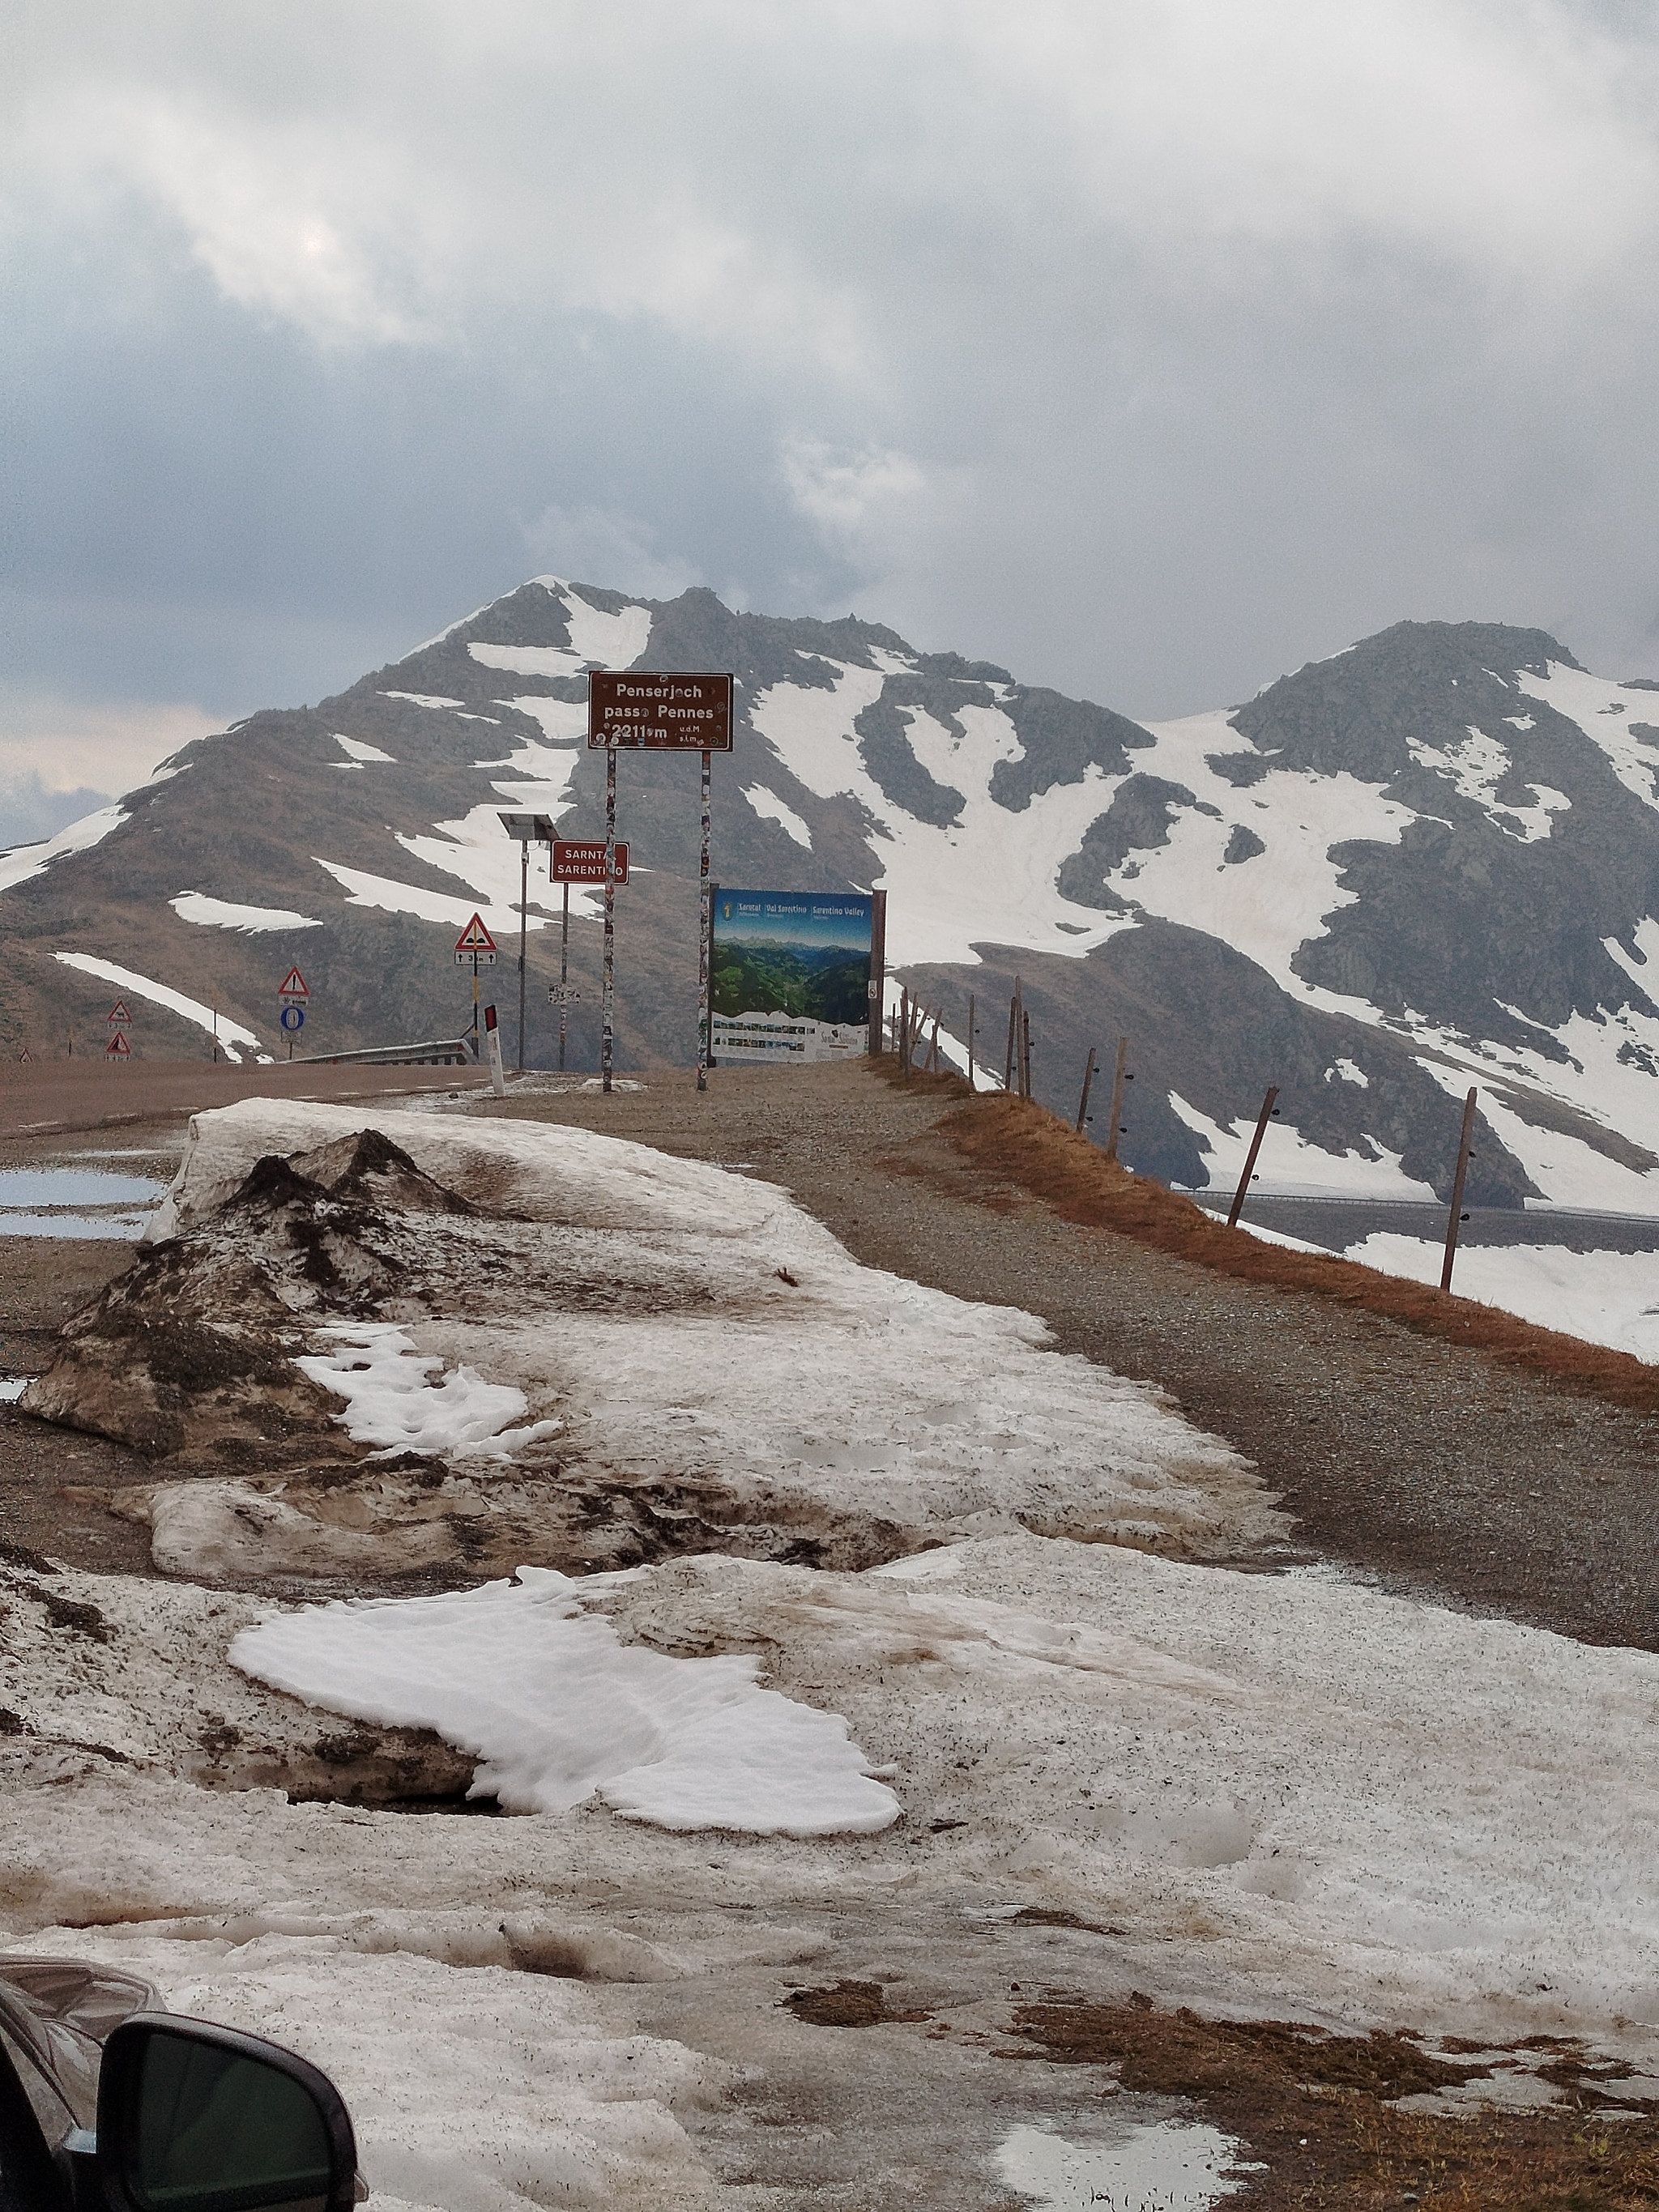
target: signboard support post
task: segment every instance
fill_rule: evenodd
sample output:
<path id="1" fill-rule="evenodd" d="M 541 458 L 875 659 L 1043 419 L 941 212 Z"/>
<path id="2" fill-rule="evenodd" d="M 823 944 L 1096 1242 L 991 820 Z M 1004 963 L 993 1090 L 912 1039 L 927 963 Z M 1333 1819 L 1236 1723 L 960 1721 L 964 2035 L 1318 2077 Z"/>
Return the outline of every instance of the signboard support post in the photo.
<path id="1" fill-rule="evenodd" d="M 606 746 L 606 827 L 602 993 L 602 1033 L 601 1053 L 602 1091 L 608 1096 L 612 1091 L 614 991 L 614 920 L 616 879 L 616 826 L 617 756 L 613 743 Z"/>
<path id="2" fill-rule="evenodd" d="M 526 1010 L 528 859 L 529 841 L 521 842 L 521 890 L 520 908 L 520 923 L 518 964 L 519 998 L 517 1074 L 524 1075 L 526 1062 Z"/>
<path id="3" fill-rule="evenodd" d="M 873 1055 L 882 1052 L 884 1012 L 886 890 L 875 889 L 872 893 L 872 926 L 868 1001 L 869 1010 L 868 1052 Z"/>
<path id="4" fill-rule="evenodd" d="M 713 889 L 710 879 L 711 785 L 712 752 L 705 748 L 701 753 L 701 831 L 698 1059 L 696 1085 L 699 1093 L 707 1091 L 710 1036 L 711 943 L 713 919 Z"/>
<path id="5" fill-rule="evenodd" d="M 569 884 L 568 881 L 563 884 L 562 921 L 558 1066 L 562 1073 L 566 1069 L 568 1005 L 568 964 L 569 927 Z"/>

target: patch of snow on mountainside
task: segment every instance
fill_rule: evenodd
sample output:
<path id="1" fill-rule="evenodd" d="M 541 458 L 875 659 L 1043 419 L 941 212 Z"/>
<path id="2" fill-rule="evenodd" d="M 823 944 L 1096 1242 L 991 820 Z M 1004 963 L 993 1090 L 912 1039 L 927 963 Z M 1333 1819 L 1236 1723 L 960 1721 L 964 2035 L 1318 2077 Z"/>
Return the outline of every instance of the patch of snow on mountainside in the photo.
<path id="1" fill-rule="evenodd" d="M 765 786 L 757 783 L 744 790 L 744 795 L 759 818 L 775 821 L 795 843 L 810 852 L 812 847 L 811 835 L 808 824 Z"/>
<path id="2" fill-rule="evenodd" d="M 1519 1162 L 1535 1187 L 1549 1202 L 1565 1207 L 1644 1215 L 1659 1211 L 1659 1168 L 1626 1164 L 1576 1135 L 1528 1120 L 1517 1109 L 1516 1085 L 1493 1082 L 1491 1069 L 1468 1054 L 1461 1066 L 1448 1066 L 1440 1057 L 1423 1054 L 1417 1063 L 1446 1091 L 1460 1102 L 1472 1084 L 1479 1091 L 1479 1110 L 1508 1152 Z M 1559 1070 L 1550 1069 L 1549 1090 L 1571 1102 L 1572 1093 Z"/>
<path id="3" fill-rule="evenodd" d="M 397 764 L 393 757 L 376 746 L 336 732 L 335 740 L 348 755 L 354 764 L 376 763 Z"/>
<path id="4" fill-rule="evenodd" d="M 1646 916 L 1634 927 L 1632 949 L 1627 949 L 1614 938 L 1603 939 L 1603 949 L 1638 986 L 1650 1006 L 1659 1012 L 1659 921 Z"/>
<path id="5" fill-rule="evenodd" d="M 571 702 L 532 695 L 493 702 L 539 722 L 550 745 L 585 744 L 587 731 L 587 706 L 586 701 Z"/>
<path id="6" fill-rule="evenodd" d="M 1502 1310 L 1532 1323 L 1631 1354 L 1650 1364 L 1659 1363 L 1659 1253 L 1575 1249 L 1552 1245 L 1460 1246 L 1452 1283 L 1457 1295 Z M 1438 1285 L 1443 1260 L 1444 1241 L 1423 1239 L 1396 1232 L 1377 1232 L 1347 1248 L 1346 1257 L 1389 1274 Z"/>
<path id="7" fill-rule="evenodd" d="M 182 921 L 199 925 L 229 929 L 246 933 L 272 933 L 323 927 L 320 921 L 293 911 L 255 907 L 225 902 L 195 891 L 173 897 L 168 902 Z"/>
<path id="8" fill-rule="evenodd" d="M 1621 784 L 1645 805 L 1659 811 L 1659 752 L 1630 733 L 1629 723 L 1659 720 L 1659 704 L 1654 695 L 1553 662 L 1544 678 L 1525 669 L 1516 672 L 1516 684 L 1522 692 L 1546 703 L 1573 722 L 1605 754 Z"/>
<path id="9" fill-rule="evenodd" d="M 981 964 L 976 945 L 988 943 L 1079 957 L 1132 923 L 1127 916 L 1106 915 L 1060 897 L 1055 880 L 1092 811 L 1104 811 L 1112 784 L 1091 764 L 1083 781 L 1041 793 L 1017 816 L 991 799 L 988 782 L 997 760 L 1018 758 L 1024 750 L 1012 721 L 1003 708 L 969 705 L 957 710 L 967 732 L 961 740 L 920 708 L 906 707 L 916 755 L 965 794 L 957 820 L 943 827 L 920 821 L 886 796 L 865 766 L 854 723 L 881 695 L 886 672 L 833 662 L 839 672 L 833 690 L 780 683 L 758 694 L 750 707 L 751 720 L 799 783 L 819 797 L 850 796 L 867 811 L 884 881 L 896 891 L 888 921 L 887 959 L 895 967 L 927 963 Z"/>
<path id="10" fill-rule="evenodd" d="M 1356 840 L 1394 846 L 1415 817 L 1409 809 L 1382 796 L 1382 787 L 1349 775 L 1274 769 L 1247 788 L 1236 787 L 1208 766 L 1208 757 L 1247 750 L 1224 709 L 1146 726 L 1157 740 L 1155 750 L 1136 753 L 1135 770 L 1188 788 L 1206 811 L 1182 805 L 1171 823 L 1167 843 L 1135 852 L 1104 881 L 1110 890 L 1152 915 L 1214 935 L 1254 960 L 1299 999 L 1310 994 L 1291 965 L 1299 947 L 1324 935 L 1327 918 L 1358 897 L 1340 885 L 1341 864 L 1332 857 L 1334 848 Z M 1266 848 L 1248 860 L 1229 863 L 1224 859 L 1235 830 L 1242 825 Z M 1355 1011 L 1352 1002 L 1326 994 L 1343 1012 Z"/>
<path id="11" fill-rule="evenodd" d="M 70 824 L 48 839 L 0 852 L 0 891 L 40 876 L 57 859 L 92 848 L 130 818 L 118 803 L 98 810 Z"/>
<path id="12" fill-rule="evenodd" d="M 83 953 L 58 951 L 53 957 L 64 964 L 115 985 L 125 995 L 137 997 L 163 1007 L 216 1037 L 228 1060 L 240 1065 L 242 1055 L 234 1047 L 242 1045 L 261 1058 L 270 1060 L 256 1035 L 226 1015 L 168 987 L 111 962 Z"/>
<path id="13" fill-rule="evenodd" d="M 520 845 L 505 835 L 496 805 L 486 804 L 471 808 L 465 818 L 436 823 L 434 836 L 398 835 L 398 843 L 419 859 L 468 885 L 493 908 L 510 911 L 515 931 L 520 884 Z M 512 786 L 509 793 L 518 803 L 534 804 L 538 810 L 555 814 L 565 811 L 572 802 L 551 786 Z M 532 930 L 542 925 L 533 914 L 528 924 Z"/>
<path id="14" fill-rule="evenodd" d="M 407 915 L 464 928 L 476 909 L 493 935 L 516 934 L 519 919 L 515 905 L 501 907 L 461 899 L 337 863 L 319 856 L 312 857 L 346 890 L 349 904 Z M 516 849 L 514 846 L 514 901 L 517 896 Z M 533 914 L 528 922 L 532 930 L 544 925 Z"/>
<path id="15" fill-rule="evenodd" d="M 465 703 L 461 701 L 441 695 L 420 694 L 401 690 L 386 690 L 380 696 L 433 710 L 451 710 L 459 708 Z"/>
<path id="16" fill-rule="evenodd" d="M 552 579 L 536 579 L 565 607 L 570 639 L 568 647 L 506 646 L 476 641 L 469 642 L 468 653 L 483 665 L 518 674 L 562 677 L 579 675 L 590 665 L 619 670 L 633 665 L 648 645 L 653 619 L 648 607 L 629 605 L 612 615 L 591 606 L 572 589 Z"/>
<path id="17" fill-rule="evenodd" d="M 1370 1154 L 1355 1149 L 1335 1154 L 1304 1138 L 1290 1121 L 1273 1118 L 1268 1123 L 1255 1170 L 1263 1194 L 1346 1194 L 1382 1200 L 1435 1200 L 1431 1187 L 1404 1173 L 1401 1156 L 1366 1137 Z M 1218 1124 L 1172 1091 L 1169 1095 L 1170 1107 L 1197 1138 L 1210 1169 L 1209 1188 L 1235 1189 L 1254 1135 L 1255 1116 L 1244 1116 L 1231 1127 Z"/>
<path id="18" fill-rule="evenodd" d="M 1500 742 L 1473 725 L 1465 739 L 1438 750 L 1408 736 L 1406 744 L 1413 759 L 1452 782 L 1460 794 L 1481 806 L 1488 819 L 1504 833 L 1527 843 L 1550 836 L 1554 815 L 1569 810 L 1571 803 L 1564 793 L 1541 783 L 1529 787 L 1535 804 L 1528 808 L 1498 799 L 1497 787 L 1512 770 L 1512 758 Z"/>

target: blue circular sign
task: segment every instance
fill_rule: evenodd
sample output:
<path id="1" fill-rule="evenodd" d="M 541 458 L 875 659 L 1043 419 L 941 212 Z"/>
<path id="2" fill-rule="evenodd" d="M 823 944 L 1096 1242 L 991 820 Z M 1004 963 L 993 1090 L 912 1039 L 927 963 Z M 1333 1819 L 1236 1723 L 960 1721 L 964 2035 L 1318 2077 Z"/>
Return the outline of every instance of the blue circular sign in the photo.
<path id="1" fill-rule="evenodd" d="M 281 1015 L 281 1024 L 284 1030 L 294 1032 L 303 1027 L 305 1020 L 305 1012 L 302 1006 L 296 1005 L 289 1005 L 283 1008 Z"/>

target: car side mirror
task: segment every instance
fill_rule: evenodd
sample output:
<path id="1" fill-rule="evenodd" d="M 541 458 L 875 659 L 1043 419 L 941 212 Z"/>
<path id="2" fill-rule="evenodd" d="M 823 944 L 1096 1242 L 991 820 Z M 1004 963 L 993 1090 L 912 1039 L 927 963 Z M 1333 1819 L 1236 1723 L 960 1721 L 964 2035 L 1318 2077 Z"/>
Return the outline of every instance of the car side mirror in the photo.
<path id="1" fill-rule="evenodd" d="M 356 2150 L 347 2107 L 326 2075 L 272 2042 L 215 2024 L 153 2014 L 132 2017 L 113 2029 L 105 2045 L 99 2086 L 95 2167 L 109 2212 L 263 2212 L 263 2208 L 295 2208 L 295 2212 L 350 2212 L 355 2202 Z"/>

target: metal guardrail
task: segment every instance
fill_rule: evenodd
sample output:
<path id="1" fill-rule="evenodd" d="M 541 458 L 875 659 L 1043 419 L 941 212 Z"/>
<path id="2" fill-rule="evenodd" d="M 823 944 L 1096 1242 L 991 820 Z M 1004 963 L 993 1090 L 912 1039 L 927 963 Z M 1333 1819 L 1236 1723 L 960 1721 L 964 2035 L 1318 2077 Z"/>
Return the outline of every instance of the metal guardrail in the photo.
<path id="1" fill-rule="evenodd" d="M 288 1065 L 477 1065 L 479 1056 L 470 1035 L 453 1040 L 441 1040 L 295 1056 Z"/>

